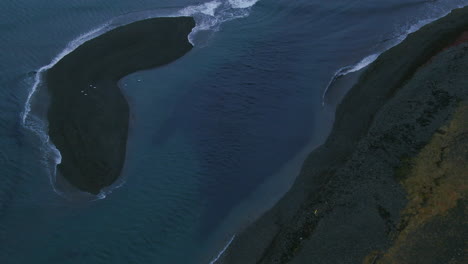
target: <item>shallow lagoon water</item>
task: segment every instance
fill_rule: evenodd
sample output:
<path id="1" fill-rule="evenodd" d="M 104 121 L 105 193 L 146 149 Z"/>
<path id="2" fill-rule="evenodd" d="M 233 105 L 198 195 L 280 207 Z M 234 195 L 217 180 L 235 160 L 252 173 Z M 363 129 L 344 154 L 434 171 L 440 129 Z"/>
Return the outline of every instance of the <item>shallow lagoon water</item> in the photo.
<path id="1" fill-rule="evenodd" d="M 248 10 L 249 15 L 218 24 L 195 38 L 195 48 L 186 56 L 167 66 L 133 74 L 121 80 L 120 85 L 130 103 L 132 115 L 123 185 L 102 199 L 94 201 L 71 201 L 55 193 L 50 182 L 50 170 L 44 167 L 41 138 L 23 126 L 21 116 L 37 70 L 52 61 L 73 39 L 110 21 L 123 21 L 142 18 L 152 14 L 168 13 L 192 6 L 203 6 L 205 22 L 220 16 L 198 1 L 108 1 L 43 2 L 24 0 L 0 3 L 3 13 L 0 22 L 1 67 L 0 168 L 0 262 L 5 263 L 180 263 L 208 263 L 215 258 L 238 229 L 254 218 L 280 197 L 294 179 L 306 154 L 325 137 L 332 123 L 333 105 L 322 105 L 324 92 L 336 72 L 343 67 L 356 64 L 369 55 L 377 54 L 398 42 L 414 26 L 443 15 L 456 6 L 467 5 L 468 1 L 333 1 L 285 1 L 261 0 Z M 240 7 L 252 1 L 233 1 Z"/>

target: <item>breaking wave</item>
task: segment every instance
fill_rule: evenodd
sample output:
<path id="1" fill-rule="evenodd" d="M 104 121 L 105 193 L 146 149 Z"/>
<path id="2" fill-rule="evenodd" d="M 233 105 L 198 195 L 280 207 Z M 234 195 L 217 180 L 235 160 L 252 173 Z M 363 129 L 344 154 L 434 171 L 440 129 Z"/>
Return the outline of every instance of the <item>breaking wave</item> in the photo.
<path id="1" fill-rule="evenodd" d="M 325 106 L 326 102 L 326 97 L 329 90 L 339 78 L 340 78 L 351 73 L 356 72 L 366 67 L 375 61 L 381 54 L 402 42 L 410 34 L 418 30 L 424 26 L 438 19 L 447 15 L 454 9 L 463 7 L 465 5 L 458 5 L 447 11 L 447 10 L 437 14 L 432 14 L 432 17 L 428 18 L 422 19 L 413 24 L 402 27 L 399 32 L 395 36 L 390 39 L 388 39 L 389 43 L 384 49 L 378 52 L 365 57 L 358 62 L 354 64 L 345 66 L 337 70 L 331 78 L 322 94 L 322 106 Z"/>
<path id="2" fill-rule="evenodd" d="M 160 17 L 171 17 L 190 16 L 194 18 L 196 25 L 188 37 L 189 42 L 195 46 L 200 45 L 197 41 L 197 34 L 202 31 L 214 32 L 218 31 L 222 23 L 232 20 L 249 16 L 251 8 L 260 0 L 230 0 L 224 1 L 218 0 L 214 0 L 197 5 L 189 6 L 178 9 L 162 9 L 150 10 L 122 15 L 79 36 L 67 44 L 65 48 L 48 64 L 38 69 L 35 73 L 34 78 L 25 103 L 24 109 L 21 114 L 22 125 L 29 130 L 38 136 L 41 142 L 41 149 L 44 154 L 42 161 L 49 171 L 49 178 L 55 192 L 62 196 L 66 197 L 66 194 L 57 189 L 56 169 L 57 165 L 61 163 L 62 157 L 59 151 L 49 139 L 47 121 L 37 115 L 31 113 L 31 108 L 32 102 L 36 93 L 43 83 L 44 73 L 55 65 L 63 58 L 84 43 L 105 33 L 120 26 L 141 20 Z M 103 199 L 115 189 L 123 185 L 125 180 L 120 179 L 111 186 L 105 188 L 97 195 L 92 197 L 91 200 L 96 200 Z"/>
<path id="3" fill-rule="evenodd" d="M 225 252 L 229 247 L 233 241 L 235 239 L 236 235 L 233 235 L 226 245 L 224 247 L 218 254 L 209 264 L 214 264 L 222 257 Z"/>

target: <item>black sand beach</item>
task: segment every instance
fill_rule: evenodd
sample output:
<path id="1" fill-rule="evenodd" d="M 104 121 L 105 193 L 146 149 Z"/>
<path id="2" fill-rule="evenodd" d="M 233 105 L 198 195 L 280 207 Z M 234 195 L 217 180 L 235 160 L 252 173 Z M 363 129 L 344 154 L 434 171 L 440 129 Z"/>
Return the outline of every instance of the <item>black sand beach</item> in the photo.
<path id="1" fill-rule="evenodd" d="M 220 263 L 266 263 L 341 263 L 465 263 L 467 227 L 459 223 L 466 222 L 468 154 L 467 128 L 468 112 L 468 44 L 465 39 L 468 28 L 468 6 L 454 11 L 447 16 L 424 27 L 411 35 L 400 44 L 384 53 L 364 71 L 357 83 L 345 97 L 337 109 L 334 127 L 326 142 L 309 155 L 292 189 L 270 210 L 239 234 L 229 248 Z"/>
<path id="2" fill-rule="evenodd" d="M 129 106 L 117 84 L 122 77 L 134 72 L 167 64 L 179 58 L 192 49 L 187 37 L 195 25 L 192 17 L 178 17 L 176 18 L 157 18 L 140 21 L 117 28 L 85 43 L 66 56 L 46 73 L 46 81 L 51 100 L 48 116 L 50 138 L 62 154 L 62 162 L 58 166 L 58 171 L 67 181 L 80 190 L 94 194 L 99 193 L 101 189 L 112 184 L 119 177 L 124 163 L 129 120 Z"/>

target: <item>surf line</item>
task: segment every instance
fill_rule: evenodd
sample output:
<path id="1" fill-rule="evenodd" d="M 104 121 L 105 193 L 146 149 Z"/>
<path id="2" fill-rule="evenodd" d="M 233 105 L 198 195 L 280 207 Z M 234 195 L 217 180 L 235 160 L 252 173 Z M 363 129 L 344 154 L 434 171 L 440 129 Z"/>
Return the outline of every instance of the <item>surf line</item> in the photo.
<path id="1" fill-rule="evenodd" d="M 420 20 L 416 23 L 411 26 L 401 34 L 391 39 L 395 39 L 395 41 L 381 51 L 371 55 L 367 56 L 355 64 L 349 65 L 338 69 L 334 74 L 328 83 L 322 94 L 322 107 L 325 107 L 326 103 L 326 96 L 328 91 L 339 78 L 347 75 L 351 73 L 356 72 L 368 66 L 376 60 L 381 54 L 402 42 L 410 34 L 418 30 L 424 26 L 428 24 L 449 14 L 453 9 L 464 7 L 464 5 L 459 5 L 446 12 L 439 16 Z"/>
<path id="2" fill-rule="evenodd" d="M 138 20 L 161 17 L 191 16 L 195 18 L 202 15 L 204 19 L 196 19 L 197 24 L 189 36 L 189 41 L 195 46 L 192 35 L 202 30 L 212 30 L 217 31 L 219 25 L 225 22 L 235 19 L 244 17 L 248 15 L 248 10 L 256 4 L 259 0 L 229 0 L 226 2 L 222 2 L 215 0 L 198 5 L 185 7 L 169 14 L 150 15 L 137 19 L 133 19 L 127 23 L 134 22 Z M 37 133 L 44 131 L 35 131 L 33 125 L 27 126 L 27 120 L 31 110 L 31 101 L 35 92 L 42 82 L 43 77 L 43 73 L 51 68 L 67 55 L 86 42 L 115 28 L 122 25 L 116 25 L 112 23 L 118 19 L 114 19 L 86 33 L 80 35 L 69 43 L 58 55 L 54 57 L 50 63 L 42 67 L 37 70 L 34 78 L 34 82 L 29 92 L 26 100 L 24 109 L 21 113 L 21 120 L 23 125 Z"/>
<path id="3" fill-rule="evenodd" d="M 381 53 L 376 53 L 378 54 L 373 54 L 366 57 L 356 64 L 354 65 L 349 65 L 341 68 L 337 71 L 335 73 L 329 82 L 324 91 L 322 95 L 322 107 L 325 106 L 325 98 L 327 93 L 330 88 L 335 82 L 337 80 L 341 77 L 342 77 L 350 73 L 356 72 L 364 68 L 369 65 L 373 62 L 379 57 Z"/>
<path id="4" fill-rule="evenodd" d="M 195 19 L 196 25 L 188 36 L 189 42 L 195 47 L 194 35 L 200 31 L 204 31 L 208 30 L 214 32 L 218 31 L 221 24 L 231 20 L 245 17 L 250 14 L 250 9 L 260 0 L 228 0 L 226 1 L 215 0 L 208 1 L 199 5 L 189 6 L 167 12 L 160 10 L 145 11 L 117 17 L 86 33 L 80 35 L 68 43 L 63 50 L 50 61 L 50 63 L 39 68 L 35 73 L 34 79 L 27 96 L 23 110 L 20 114 L 21 125 L 38 136 L 42 143 L 44 155 L 44 161 L 53 156 L 52 168 L 48 166 L 50 181 L 55 192 L 62 196 L 64 195 L 55 188 L 56 166 L 61 163 L 62 159 L 61 153 L 49 139 L 46 124 L 36 116 L 31 114 L 32 101 L 36 92 L 43 82 L 44 74 L 58 63 L 62 59 L 86 42 L 120 26 L 141 20 L 162 17 L 169 17 L 190 16 Z M 95 199 L 102 199 L 115 188 L 111 188 L 103 193 L 98 194 Z M 119 19 L 124 19 L 125 23 L 119 23 Z M 113 186 L 116 188 L 120 187 L 123 183 Z"/>
<path id="5" fill-rule="evenodd" d="M 208 30 L 213 29 L 216 31 L 219 24 L 238 18 L 243 18 L 250 13 L 241 11 L 248 10 L 256 4 L 259 0 L 229 0 L 226 2 L 222 2 L 215 0 L 194 6 L 188 6 L 169 14 L 149 15 L 139 19 L 133 19 L 127 23 L 134 22 L 138 20 L 160 17 L 192 16 L 195 18 L 198 16 L 204 16 L 204 18 L 199 20 L 193 31 L 189 36 L 189 41 L 195 46 L 192 35 L 202 30 Z M 42 77 L 43 73 L 51 68 L 64 57 L 86 42 L 115 28 L 122 25 L 113 25 L 114 19 L 84 34 L 79 35 L 77 38 L 68 43 L 66 47 L 48 64 L 42 67 L 36 72 L 33 85 L 27 97 L 25 107 L 21 115 L 22 124 L 25 125 L 29 114 L 31 110 L 30 104 L 33 96 L 38 87 L 42 82 Z"/>
<path id="6" fill-rule="evenodd" d="M 236 235 L 233 235 L 229 241 L 225 246 L 218 254 L 209 264 L 215 264 L 222 256 L 229 247 L 233 241 L 235 239 Z"/>

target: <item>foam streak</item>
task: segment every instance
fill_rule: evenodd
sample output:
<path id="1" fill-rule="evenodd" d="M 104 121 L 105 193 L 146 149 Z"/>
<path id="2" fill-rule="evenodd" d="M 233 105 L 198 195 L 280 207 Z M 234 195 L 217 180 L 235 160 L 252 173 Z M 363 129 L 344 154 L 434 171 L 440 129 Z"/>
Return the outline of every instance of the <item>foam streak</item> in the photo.
<path id="1" fill-rule="evenodd" d="M 161 10 L 155 10 L 150 13 L 146 12 L 144 16 L 136 14 L 132 17 L 122 16 L 114 19 L 86 33 L 79 36 L 67 44 L 67 45 L 58 55 L 54 57 L 50 63 L 38 69 L 34 77 L 34 81 L 30 89 L 26 100 L 25 105 L 20 117 L 23 126 L 38 136 L 43 144 L 42 151 L 45 153 L 43 157 L 46 164 L 52 159 L 54 164 L 50 169 L 50 181 L 55 192 L 61 195 L 64 195 L 56 189 L 56 166 L 61 163 L 62 158 L 59 150 L 49 140 L 46 123 L 38 117 L 31 114 L 31 106 L 34 95 L 42 83 L 45 72 L 53 67 L 63 58 L 72 52 L 86 42 L 120 26 L 141 20 L 159 17 L 167 17 L 190 16 L 195 17 L 196 25 L 188 37 L 191 44 L 196 46 L 195 36 L 200 31 L 218 31 L 221 24 L 227 21 L 248 16 L 250 12 L 250 8 L 256 4 L 260 0 L 215 0 L 194 6 L 190 6 L 167 13 L 161 13 Z M 121 182 L 103 190 L 100 194 L 96 196 L 96 199 L 102 199 L 114 189 L 120 187 L 125 182 Z"/>
<path id="2" fill-rule="evenodd" d="M 229 247 L 233 241 L 235 239 L 236 235 L 233 235 L 229 241 L 225 246 L 218 254 L 209 264 L 214 264 L 218 261 Z"/>
<path id="3" fill-rule="evenodd" d="M 352 65 L 345 66 L 336 71 L 328 83 L 322 95 L 322 106 L 325 106 L 326 102 L 325 99 L 328 91 L 335 82 L 338 79 L 350 73 L 356 72 L 366 67 L 375 61 L 381 54 L 405 40 L 408 35 L 418 30 L 424 26 L 432 22 L 449 14 L 453 10 L 452 9 L 439 16 L 427 19 L 423 19 L 412 25 L 401 34 L 394 38 L 393 43 L 389 44 L 384 50 L 374 54 L 367 56 L 357 63 Z M 454 9 L 464 7 L 464 5 L 457 5 Z"/>

